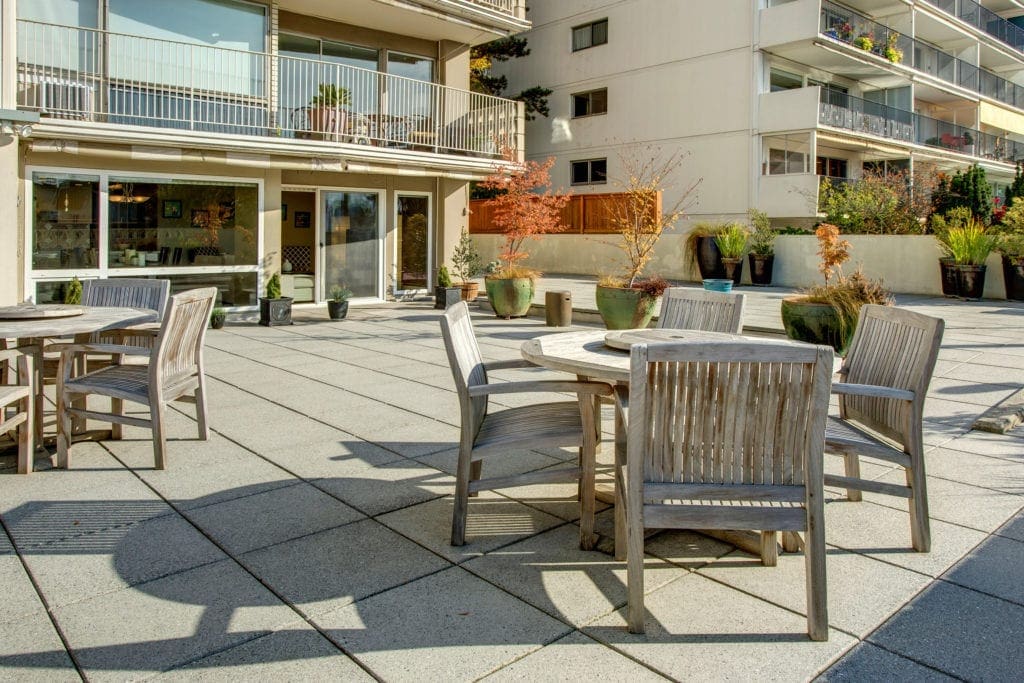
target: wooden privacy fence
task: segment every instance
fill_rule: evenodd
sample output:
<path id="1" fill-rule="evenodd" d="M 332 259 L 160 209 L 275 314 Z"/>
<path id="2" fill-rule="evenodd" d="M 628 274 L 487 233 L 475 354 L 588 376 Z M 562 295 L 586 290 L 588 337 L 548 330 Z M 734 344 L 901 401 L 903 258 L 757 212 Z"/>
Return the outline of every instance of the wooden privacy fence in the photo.
<path id="1" fill-rule="evenodd" d="M 561 222 L 569 227 L 562 234 L 616 234 L 621 231 L 614 226 L 612 217 L 615 211 L 622 211 L 629 197 L 624 193 L 606 193 L 604 194 L 586 194 L 572 195 L 569 202 L 561 212 Z M 502 231 L 494 226 L 493 215 L 493 207 L 487 205 L 487 200 L 478 199 L 470 201 L 469 233 L 474 234 L 501 234 Z M 660 191 L 652 211 L 661 212 L 661 194 Z"/>

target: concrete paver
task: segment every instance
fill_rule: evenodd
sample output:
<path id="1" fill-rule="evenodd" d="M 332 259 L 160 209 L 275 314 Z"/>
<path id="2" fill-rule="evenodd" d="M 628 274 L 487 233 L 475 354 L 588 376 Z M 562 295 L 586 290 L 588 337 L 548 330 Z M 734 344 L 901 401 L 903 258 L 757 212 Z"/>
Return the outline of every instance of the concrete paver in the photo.
<path id="1" fill-rule="evenodd" d="M 246 679 L 521 680 L 694 678 L 796 680 L 1019 678 L 1024 599 L 1020 591 L 1024 538 L 1024 435 L 968 432 L 974 417 L 1024 385 L 1024 304 L 901 297 L 898 303 L 947 319 L 947 332 L 925 414 L 934 543 L 930 554 L 912 552 L 905 501 L 867 494 L 861 504 L 844 501 L 839 490 L 826 491 L 831 640 L 812 644 L 805 636 L 802 556 L 783 555 L 773 569 L 727 545 L 692 532 L 665 532 L 647 540 L 649 636 L 630 636 L 623 627 L 624 567 L 605 552 L 579 552 L 573 485 L 545 485 L 486 492 L 471 501 L 467 546 L 448 546 L 458 414 L 435 311 L 425 302 L 351 308 L 348 320 L 329 323 L 321 310 L 297 309 L 293 327 L 268 329 L 236 321 L 208 336 L 207 368 L 213 437 L 197 442 L 191 405 L 170 412 L 169 470 L 154 472 L 148 431 L 127 428 L 125 441 L 76 444 L 71 471 L 55 470 L 45 457 L 31 477 L 14 475 L 13 456 L 0 454 L 0 581 L 6 594 L 0 614 L 0 679 L 79 680 L 76 662 L 89 679 Z M 498 320 L 480 306 L 473 318 L 485 359 L 517 358 L 522 340 L 551 332 L 542 319 Z M 576 457 L 571 450 L 540 449 L 484 464 L 491 474 L 562 466 Z M 778 301 L 787 290 L 746 288 L 751 330 L 779 329 Z M 593 308 L 593 280 L 549 277 L 538 285 L 537 301 L 546 289 L 570 289 L 577 309 Z M 885 480 L 902 475 L 868 462 L 864 474 Z M 597 530 L 609 536 L 612 511 L 601 505 Z M 538 376 L 542 371 L 495 372 L 498 380 Z M 494 405 L 519 405 L 531 398 L 501 396 Z"/>

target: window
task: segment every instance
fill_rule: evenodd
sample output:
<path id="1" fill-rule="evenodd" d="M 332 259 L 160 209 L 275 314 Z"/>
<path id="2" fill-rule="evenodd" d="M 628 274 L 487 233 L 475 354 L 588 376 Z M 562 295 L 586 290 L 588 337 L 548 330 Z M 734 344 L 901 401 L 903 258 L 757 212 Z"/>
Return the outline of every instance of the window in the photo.
<path id="1" fill-rule="evenodd" d="M 791 151 L 780 149 L 769 149 L 769 158 L 768 171 L 769 175 L 799 173 L 805 173 L 805 156 L 803 152 Z"/>
<path id="2" fill-rule="evenodd" d="M 598 21 L 572 28 L 572 50 L 573 52 L 608 43 L 608 19 L 603 19 Z"/>
<path id="3" fill-rule="evenodd" d="M 830 178 L 847 178 L 848 161 L 845 159 L 820 156 L 816 158 L 816 174 L 820 176 L 826 176 Z"/>
<path id="4" fill-rule="evenodd" d="M 571 184 L 575 185 L 588 184 L 601 184 L 606 183 L 607 163 L 607 159 L 594 159 L 571 162 Z"/>
<path id="5" fill-rule="evenodd" d="M 572 96 L 572 117 L 576 118 L 600 114 L 605 114 L 607 111 L 607 89 L 600 89 L 587 92 L 574 94 Z"/>
<path id="6" fill-rule="evenodd" d="M 773 92 L 801 88 L 803 87 L 803 77 L 799 75 L 774 68 L 770 70 L 770 91 Z"/>

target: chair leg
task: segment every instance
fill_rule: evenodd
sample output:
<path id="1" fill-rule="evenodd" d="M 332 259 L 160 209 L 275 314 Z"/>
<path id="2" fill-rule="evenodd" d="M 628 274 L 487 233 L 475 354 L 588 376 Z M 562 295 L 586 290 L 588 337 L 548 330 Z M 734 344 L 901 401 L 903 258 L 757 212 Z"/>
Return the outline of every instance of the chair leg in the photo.
<path id="1" fill-rule="evenodd" d="M 824 641 L 828 639 L 826 563 L 823 510 L 820 505 L 815 509 L 808 509 L 807 530 L 805 536 L 805 559 L 808 629 L 808 634 L 811 640 Z"/>
<path id="2" fill-rule="evenodd" d="M 209 440 L 209 429 L 204 375 L 201 373 L 198 380 L 198 384 L 195 393 L 195 401 L 199 439 L 206 441 Z"/>
<path id="3" fill-rule="evenodd" d="M 29 474 L 33 471 L 35 443 L 34 437 L 35 429 L 35 398 L 31 392 L 22 401 L 22 410 L 25 414 L 26 421 L 18 427 L 18 457 L 17 470 L 19 474 Z"/>
<path id="4" fill-rule="evenodd" d="M 165 469 L 166 438 L 164 428 L 165 407 L 162 401 L 156 400 L 151 403 L 150 409 L 152 436 L 154 449 L 155 463 L 155 469 L 160 470 Z"/>
<path id="5" fill-rule="evenodd" d="M 855 453 L 848 453 L 843 455 L 845 463 L 845 476 L 856 479 L 860 479 L 859 456 Z M 846 489 L 847 498 L 849 501 L 856 502 L 862 501 L 862 493 L 859 489 Z"/>
<path id="6" fill-rule="evenodd" d="M 641 509 L 642 501 L 632 501 L 625 494 L 626 504 L 629 508 L 627 515 L 627 537 L 626 542 L 628 546 L 626 561 L 627 565 L 627 628 L 630 633 L 645 633 L 644 578 L 644 528 Z"/>
<path id="7" fill-rule="evenodd" d="M 784 552 L 791 553 L 799 552 L 802 544 L 802 542 L 797 532 L 790 531 L 786 531 L 781 533 L 782 539 L 782 547 Z"/>
<path id="8" fill-rule="evenodd" d="M 579 484 L 580 512 L 580 548 L 586 550 L 592 550 L 595 542 L 594 529 L 595 502 L 596 450 L 596 432 L 594 428 L 594 402 L 589 398 L 580 398 L 583 436 L 583 443 L 580 455 L 580 480 Z"/>
<path id="9" fill-rule="evenodd" d="M 56 400 L 57 398 L 57 467 L 70 469 L 70 452 L 72 429 L 72 423 L 68 405 L 69 399 L 66 391 L 58 384 Z"/>
<path id="10" fill-rule="evenodd" d="M 483 459 L 478 459 L 480 460 L 473 461 L 470 466 L 470 472 L 469 481 L 477 481 L 481 479 L 482 473 Z M 479 492 L 473 492 L 468 494 L 469 497 L 477 497 Z"/>
<path id="11" fill-rule="evenodd" d="M 616 410 L 615 424 L 614 482 L 615 490 L 614 529 L 615 536 L 614 547 L 614 559 L 621 561 L 627 558 L 627 525 L 625 487 L 626 483 L 626 428 L 620 416 Z"/>
<path id="12" fill-rule="evenodd" d="M 906 472 L 906 479 L 912 495 L 909 502 L 912 542 L 913 548 L 919 552 L 930 552 L 930 525 L 928 505 L 926 479 L 922 449 L 912 445 L 909 450 L 916 451 L 916 455 L 911 454 L 911 466 Z"/>
<path id="13" fill-rule="evenodd" d="M 121 399 L 111 398 L 111 414 L 119 416 L 124 414 L 124 401 Z M 111 438 L 114 440 L 121 440 L 123 437 L 123 425 L 118 422 L 112 422 L 111 427 Z"/>
<path id="14" fill-rule="evenodd" d="M 761 551 L 761 557 L 762 565 L 772 567 L 777 566 L 778 560 L 778 542 L 777 537 L 778 535 L 776 531 L 760 531 Z"/>
<path id="15" fill-rule="evenodd" d="M 463 445 L 460 449 L 458 460 L 456 476 L 456 484 L 454 497 L 452 522 L 451 541 L 451 546 L 462 546 L 465 542 L 465 531 L 468 508 L 469 486 L 472 465 L 470 461 L 471 457 L 471 449 Z"/>

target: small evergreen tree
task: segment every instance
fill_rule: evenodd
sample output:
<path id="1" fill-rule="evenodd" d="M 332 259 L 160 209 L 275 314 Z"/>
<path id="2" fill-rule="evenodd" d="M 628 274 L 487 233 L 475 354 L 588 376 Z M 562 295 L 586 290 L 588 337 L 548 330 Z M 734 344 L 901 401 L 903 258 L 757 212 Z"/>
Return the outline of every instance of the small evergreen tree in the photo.
<path id="1" fill-rule="evenodd" d="M 993 206 L 992 197 L 992 189 L 986 178 L 984 169 L 975 163 L 965 171 L 959 171 L 949 180 L 947 185 L 944 180 L 940 180 L 933 197 L 933 204 L 936 212 L 944 214 L 953 208 L 964 207 L 969 208 L 973 216 L 986 225 L 991 223 Z"/>
<path id="2" fill-rule="evenodd" d="M 1024 171 L 1022 171 L 1022 165 L 1019 161 L 1016 165 L 1016 170 L 1013 182 L 1005 189 L 1004 198 L 1004 204 L 1007 209 L 1012 208 L 1015 198 L 1024 196 Z"/>

